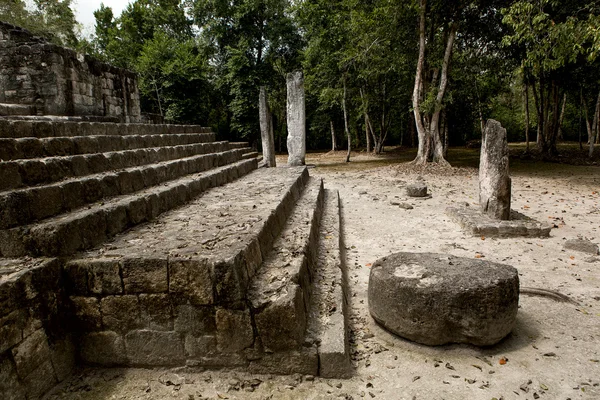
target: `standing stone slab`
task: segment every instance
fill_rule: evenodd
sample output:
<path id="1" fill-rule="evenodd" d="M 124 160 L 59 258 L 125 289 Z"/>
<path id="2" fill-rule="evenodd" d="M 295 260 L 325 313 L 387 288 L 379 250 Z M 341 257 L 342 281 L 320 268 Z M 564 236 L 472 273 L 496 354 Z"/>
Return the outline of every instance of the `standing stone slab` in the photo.
<path id="1" fill-rule="evenodd" d="M 299 71 L 287 74 L 287 116 L 288 134 L 287 138 L 288 158 L 288 166 L 300 166 L 305 164 L 306 144 L 305 115 L 305 98 L 303 72 Z"/>
<path id="2" fill-rule="evenodd" d="M 483 135 L 480 159 L 479 174 L 479 202 L 481 210 L 494 218 L 507 221 L 510 217 L 511 185 L 511 180 L 509 176 L 509 156 L 506 131 L 498 121 L 490 119 L 486 124 Z"/>
<path id="3" fill-rule="evenodd" d="M 519 295 L 519 280 L 517 270 L 510 266 L 481 260 L 430 253 L 396 253 L 376 261 L 371 268 L 368 290 L 369 310 L 374 319 L 391 332 L 413 341 L 428 345 L 440 345 L 450 343 L 468 343 L 480 346 L 488 346 L 497 343 L 510 333 L 516 323 Z"/>
<path id="4" fill-rule="evenodd" d="M 268 103 L 267 98 L 266 90 L 264 86 L 260 86 L 259 103 L 259 112 L 261 133 L 264 164 L 267 167 L 275 167 L 276 165 L 273 128 L 272 117 Z"/>

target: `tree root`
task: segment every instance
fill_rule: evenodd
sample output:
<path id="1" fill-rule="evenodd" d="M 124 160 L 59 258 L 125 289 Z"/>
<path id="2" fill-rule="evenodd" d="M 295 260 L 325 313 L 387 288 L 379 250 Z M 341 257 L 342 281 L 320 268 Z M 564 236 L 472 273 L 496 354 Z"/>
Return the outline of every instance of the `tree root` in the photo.
<path id="1" fill-rule="evenodd" d="M 523 294 L 531 296 L 539 296 L 549 298 L 557 301 L 570 303 L 576 305 L 580 305 L 578 302 L 570 298 L 570 297 L 559 292 L 547 289 L 528 287 L 520 287 L 520 294 Z"/>

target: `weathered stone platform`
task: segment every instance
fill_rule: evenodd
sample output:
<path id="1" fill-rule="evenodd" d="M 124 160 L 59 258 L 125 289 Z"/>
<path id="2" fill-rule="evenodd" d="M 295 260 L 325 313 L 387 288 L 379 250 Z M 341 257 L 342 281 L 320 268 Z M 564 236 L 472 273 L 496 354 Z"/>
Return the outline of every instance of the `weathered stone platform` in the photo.
<path id="1" fill-rule="evenodd" d="M 341 252 L 340 209 L 337 193 L 324 190 L 322 181 L 310 178 L 306 167 L 258 169 L 256 155 L 242 143 L 215 142 L 215 136 L 204 128 L 189 126 L 18 120 L 0 120 L 0 177 L 0 358 L 0 398 L 37 399 L 69 375 L 77 363 L 107 366 L 187 366 L 244 368 L 256 372 L 305 374 L 342 377 L 351 374 L 347 338 L 345 266 Z"/>
<path id="2" fill-rule="evenodd" d="M 500 220 L 492 218 L 474 207 L 462 207 L 448 207 L 445 212 L 453 221 L 460 225 L 462 229 L 475 236 L 496 237 L 502 238 L 517 237 L 549 237 L 552 225 L 540 222 L 526 216 L 514 210 L 510 211 L 510 220 Z"/>

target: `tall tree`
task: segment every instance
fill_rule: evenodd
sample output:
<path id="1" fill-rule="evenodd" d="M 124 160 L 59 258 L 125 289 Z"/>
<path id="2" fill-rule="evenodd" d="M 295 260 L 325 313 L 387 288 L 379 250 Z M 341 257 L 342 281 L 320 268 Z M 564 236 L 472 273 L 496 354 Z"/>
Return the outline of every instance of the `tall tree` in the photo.
<path id="1" fill-rule="evenodd" d="M 288 12 L 289 4 L 288 0 L 193 0 L 191 9 L 196 24 L 201 30 L 203 39 L 212 49 L 212 62 L 216 66 L 217 78 L 216 84 L 227 94 L 232 128 L 239 136 L 253 142 L 257 139 L 259 130 L 257 99 L 259 94 L 259 86 L 264 85 L 268 87 L 285 85 L 285 73 L 290 72 L 299 66 L 298 57 L 302 42 L 301 37 Z"/>
<path id="2" fill-rule="evenodd" d="M 565 83 L 573 73 L 576 64 L 597 57 L 600 33 L 597 28 L 599 7 L 595 1 L 525 0 L 514 1 L 508 8 L 503 10 L 505 22 L 513 31 L 504 37 L 503 41 L 506 46 L 519 46 L 523 48 L 523 63 L 530 78 L 528 83 L 532 89 L 537 119 L 538 133 L 538 148 L 543 154 L 553 156 L 557 154 L 556 142 L 560 125 L 560 103 L 566 88 Z"/>
<path id="3" fill-rule="evenodd" d="M 31 3 L 20 0 L 4 0 L 0 5 L 0 20 L 2 20 L 25 28 L 38 35 L 42 36 L 60 45 L 72 47 L 77 47 L 79 41 L 78 36 L 80 27 L 75 18 L 72 8 L 72 0 L 35 0 Z"/>

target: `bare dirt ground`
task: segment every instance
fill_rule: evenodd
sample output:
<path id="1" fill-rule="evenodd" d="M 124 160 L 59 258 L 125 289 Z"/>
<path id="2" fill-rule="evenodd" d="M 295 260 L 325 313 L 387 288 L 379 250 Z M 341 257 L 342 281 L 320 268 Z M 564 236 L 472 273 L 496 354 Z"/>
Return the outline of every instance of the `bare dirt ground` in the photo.
<path id="1" fill-rule="evenodd" d="M 600 257 L 563 249 L 564 240 L 581 237 L 600 244 L 600 168 L 593 166 L 574 166 L 518 160 L 511 164 L 512 184 L 512 208 L 538 220 L 555 224 L 550 238 L 493 239 L 466 235 L 443 212 L 447 206 L 457 203 L 477 204 L 476 152 L 462 152 L 450 153 L 450 162 L 462 168 L 417 170 L 397 161 L 411 159 L 415 154 L 399 152 L 383 156 L 353 155 L 351 164 L 343 163 L 345 153 L 309 154 L 306 163 L 316 165 L 310 175 L 325 178 L 325 187 L 339 190 L 343 205 L 343 221 L 350 284 L 352 357 L 356 368 L 354 377 L 347 380 L 331 380 L 302 376 L 258 376 L 232 371 L 191 372 L 184 369 L 166 370 L 122 369 L 88 369 L 77 372 L 48 397 L 54 399 L 353 399 L 600 399 Z M 479 257 L 512 265 L 519 270 L 521 285 L 555 290 L 577 300 L 579 306 L 546 298 L 521 295 L 517 325 L 512 334 L 496 346 L 484 349 L 466 345 L 427 347 L 395 337 L 378 326 L 369 316 L 367 298 L 369 267 L 376 259 L 397 251 L 437 252 L 466 257 Z M 429 200 L 406 199 L 404 186 L 422 175 L 432 195 Z M 412 205 L 413 209 L 401 209 L 397 204 L 404 202 Z M 285 157 L 278 157 L 278 164 L 285 164 Z"/>

